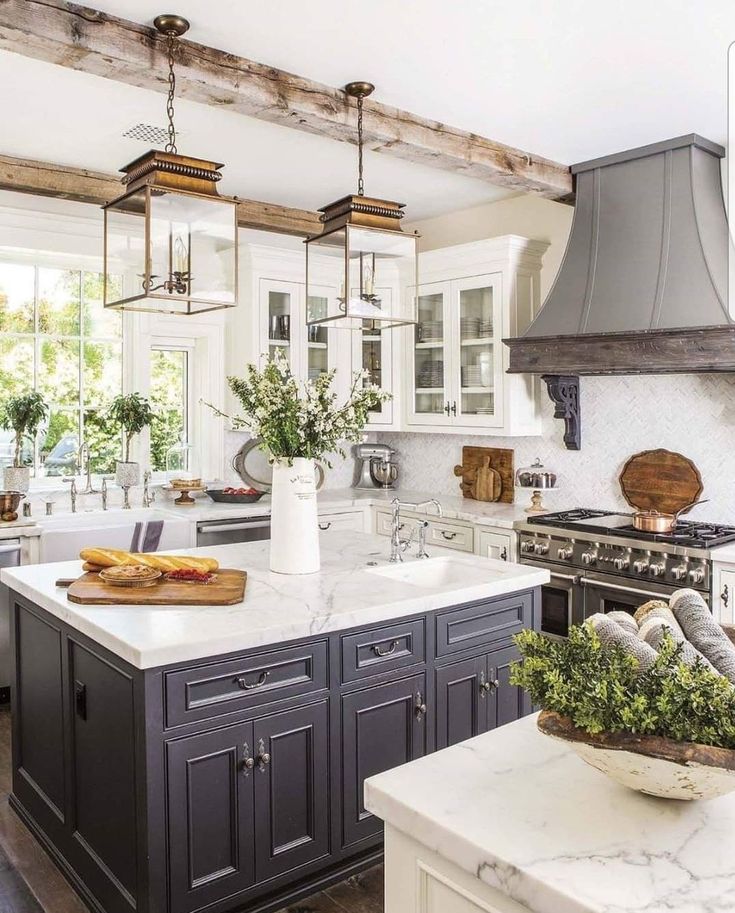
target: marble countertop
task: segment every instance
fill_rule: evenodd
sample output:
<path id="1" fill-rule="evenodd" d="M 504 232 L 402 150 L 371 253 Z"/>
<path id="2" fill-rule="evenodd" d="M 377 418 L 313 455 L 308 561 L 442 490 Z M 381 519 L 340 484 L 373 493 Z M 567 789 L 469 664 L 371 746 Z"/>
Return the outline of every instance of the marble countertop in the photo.
<path id="1" fill-rule="evenodd" d="M 7 539 L 12 539 L 26 537 L 36 537 L 41 535 L 41 528 L 28 520 L 20 520 L 15 522 L 5 523 L 0 523 L 0 541 Z"/>
<path id="2" fill-rule="evenodd" d="M 548 572 L 526 566 L 434 549 L 431 557 L 442 554 L 464 565 L 463 582 L 421 586 L 377 574 L 367 564 L 388 567 L 389 544 L 387 538 L 357 532 L 329 531 L 321 533 L 322 570 L 314 575 L 288 576 L 269 572 L 269 541 L 182 550 L 178 553 L 216 557 L 222 567 L 245 569 L 248 575 L 244 602 L 234 606 L 79 606 L 68 601 L 65 590 L 54 585 L 57 579 L 81 574 L 81 561 L 73 561 L 5 569 L 0 574 L 0 580 L 66 623 L 140 669 L 208 657 L 417 614 L 479 598 L 491 597 L 543 585 L 549 580 Z"/>
<path id="3" fill-rule="evenodd" d="M 735 909 L 735 794 L 710 801 L 681 802 L 648 797 L 617 784 L 583 762 L 571 749 L 537 732 L 535 715 L 366 780 L 366 807 L 389 824 L 536 913 L 724 913 Z"/>

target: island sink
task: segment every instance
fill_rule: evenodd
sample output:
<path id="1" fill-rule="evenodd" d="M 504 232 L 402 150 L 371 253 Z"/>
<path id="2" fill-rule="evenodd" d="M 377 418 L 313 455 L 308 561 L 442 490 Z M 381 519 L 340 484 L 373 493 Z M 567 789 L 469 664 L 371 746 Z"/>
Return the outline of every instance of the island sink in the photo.
<path id="1" fill-rule="evenodd" d="M 508 679 L 517 652 L 511 637 L 525 627 L 539 627 L 539 587 L 549 579 L 546 571 L 514 564 L 503 565 L 481 558 L 443 558 L 388 566 L 384 538 L 343 530 L 322 535 L 322 572 L 299 578 L 268 571 L 268 541 L 192 550 L 249 573 L 244 603 L 232 607 L 76 606 L 54 581 L 81 573 L 79 561 L 8 569 L 1 576 L 10 589 L 11 631 L 14 647 L 12 805 L 95 913 L 224 913 L 237 908 L 269 913 L 377 862 L 382 852 L 382 822 L 364 807 L 364 779 L 530 713 L 530 702 Z"/>

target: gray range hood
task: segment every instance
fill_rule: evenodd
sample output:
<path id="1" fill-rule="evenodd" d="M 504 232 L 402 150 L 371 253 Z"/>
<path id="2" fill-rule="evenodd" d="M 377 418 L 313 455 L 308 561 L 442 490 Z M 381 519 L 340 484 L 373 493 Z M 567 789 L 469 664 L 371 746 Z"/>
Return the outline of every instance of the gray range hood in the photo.
<path id="1" fill-rule="evenodd" d="M 578 375 L 719 372 L 735 372 L 735 320 L 728 306 L 728 249 L 730 242 L 723 200 L 719 161 L 724 155 L 724 148 L 697 135 L 689 135 L 576 165 L 572 169 L 576 182 L 576 206 L 570 238 L 558 277 L 541 310 L 522 337 L 505 340 L 510 348 L 510 372 L 555 375 L 547 379 L 558 417 L 567 417 L 570 384 Z M 559 393 L 560 374 L 565 384 Z"/>

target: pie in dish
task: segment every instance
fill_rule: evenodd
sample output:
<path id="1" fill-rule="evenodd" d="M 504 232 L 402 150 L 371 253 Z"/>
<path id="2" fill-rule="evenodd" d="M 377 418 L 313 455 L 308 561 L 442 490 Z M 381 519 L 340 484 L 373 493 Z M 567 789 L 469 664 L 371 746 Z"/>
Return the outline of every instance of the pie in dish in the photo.
<path id="1" fill-rule="evenodd" d="M 99 573 L 100 579 L 107 583 L 124 586 L 145 585 L 153 584 L 162 575 L 162 571 L 143 565 L 124 565 L 106 568 Z"/>

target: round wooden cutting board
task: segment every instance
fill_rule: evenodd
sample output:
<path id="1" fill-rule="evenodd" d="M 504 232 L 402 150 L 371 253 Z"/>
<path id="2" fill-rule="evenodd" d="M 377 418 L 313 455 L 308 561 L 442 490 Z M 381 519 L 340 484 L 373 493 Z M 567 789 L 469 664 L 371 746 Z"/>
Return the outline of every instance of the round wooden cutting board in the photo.
<path id="1" fill-rule="evenodd" d="M 703 491 L 703 486 L 700 474 L 693 462 L 681 454 L 663 449 L 657 449 L 637 453 L 627 461 L 620 475 L 619 480 L 623 495 L 628 503 L 633 507 L 640 510 L 657 510 L 664 513 L 673 513 L 697 500 Z"/>

